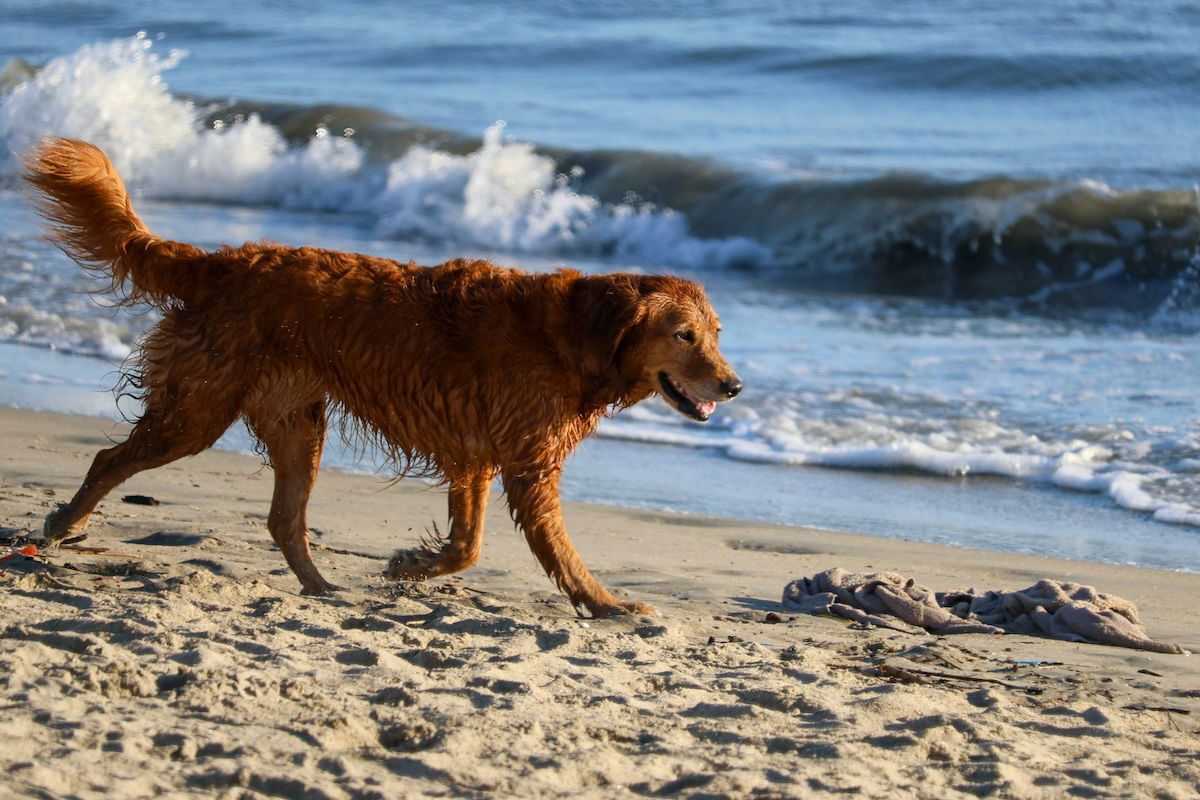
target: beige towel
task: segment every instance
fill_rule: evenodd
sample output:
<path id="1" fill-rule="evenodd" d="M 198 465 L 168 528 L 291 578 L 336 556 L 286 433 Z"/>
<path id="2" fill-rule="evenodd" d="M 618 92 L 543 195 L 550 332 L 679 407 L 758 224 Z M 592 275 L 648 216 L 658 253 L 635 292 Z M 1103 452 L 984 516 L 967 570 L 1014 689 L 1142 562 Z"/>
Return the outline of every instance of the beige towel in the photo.
<path id="1" fill-rule="evenodd" d="M 1104 594 L 1088 586 L 1044 579 L 1022 591 L 989 591 L 977 595 L 973 590 L 936 593 L 896 573 L 851 574 L 835 567 L 810 578 L 801 578 L 788 583 L 783 592 L 783 605 L 790 610 L 839 616 L 847 619 L 913 633 L 926 630 L 939 634 L 964 633 L 1012 633 L 1039 634 L 1064 640 L 1105 644 L 1175 654 L 1187 653 L 1178 645 L 1150 640 L 1142 626 L 1135 605 L 1121 598 Z"/>

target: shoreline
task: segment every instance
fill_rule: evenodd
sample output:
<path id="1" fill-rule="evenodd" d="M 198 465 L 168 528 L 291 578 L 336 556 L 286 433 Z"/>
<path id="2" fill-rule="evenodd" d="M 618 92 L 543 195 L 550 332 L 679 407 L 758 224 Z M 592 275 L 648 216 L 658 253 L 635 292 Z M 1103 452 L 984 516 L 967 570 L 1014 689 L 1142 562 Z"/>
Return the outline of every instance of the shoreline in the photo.
<path id="1" fill-rule="evenodd" d="M 691 447 L 680 449 L 601 435 L 584 440 L 563 475 L 563 498 L 609 507 L 642 510 L 667 507 L 686 510 L 669 512 L 841 531 L 894 540 L 922 541 L 995 553 L 1038 554 L 1075 561 L 1178 570 L 1200 575 L 1200 528 L 1152 521 L 1149 516 L 1114 505 L 1105 495 L 1069 491 L 1001 477 L 981 476 L 958 480 L 938 476 L 811 467 L 782 467 L 729 459 Z M 29 410 L 48 405 L 47 413 L 79 413 L 97 419 L 99 431 L 115 426 L 112 387 L 117 367 L 105 360 L 25 345 L 0 342 L 0 356 L 12 359 L 9 375 L 0 370 L 0 400 Z M 333 468 L 374 478 L 369 469 L 355 470 L 348 452 L 331 435 L 322 474 Z M 251 443 L 239 424 L 216 445 L 245 455 Z"/>
<path id="2" fill-rule="evenodd" d="M 654 509 L 608 502 L 562 499 L 562 506 L 574 539 L 573 517 L 580 517 L 589 536 L 599 533 L 604 524 L 615 527 L 625 520 L 654 526 L 691 527 L 700 531 L 705 543 L 721 546 L 734 552 L 813 557 L 825 553 L 844 553 L 850 562 L 840 565 L 851 571 L 886 570 L 869 554 L 904 551 L 902 558 L 932 576 L 951 576 L 982 569 L 1000 579 L 1037 572 L 1036 564 L 1046 573 L 1079 582 L 1108 580 L 1122 585 L 1139 581 L 1120 575 L 1126 571 L 1147 576 L 1178 576 L 1186 580 L 1195 573 L 1133 564 L 1119 564 L 862 533 L 819 526 L 737 518 L 684 511 Z M 11 438 L 16 428 L 35 437 L 54 436 L 53 430 L 63 424 L 77 440 L 93 438 L 92 449 L 79 454 L 77 475 L 65 470 L 55 472 L 62 479 L 62 491 L 54 490 L 57 501 L 67 499 L 83 478 L 92 455 L 129 426 L 110 418 L 0 406 L 0 432 Z M 394 480 L 387 475 L 323 464 L 312 499 L 312 508 L 321 507 L 323 484 L 334 482 L 333 494 L 365 491 L 369 494 L 399 492 L 404 504 L 417 504 L 421 510 L 416 517 L 403 522 L 408 533 L 419 533 L 432 524 L 441 524 L 446 515 L 444 489 L 418 479 Z M 195 459 L 211 459 L 220 464 L 215 469 L 246 473 L 247 479 L 261 485 L 261 514 L 247 513 L 265 520 L 270 501 L 271 470 L 260 457 L 232 448 L 215 447 L 203 453 L 139 475 L 114 490 L 97 511 L 116 504 L 137 485 L 151 495 L 157 472 L 185 473 Z M 496 535 L 512 535 L 520 547 L 525 546 L 508 515 L 501 491 L 494 486 L 489 503 L 484 555 Z M 414 545 L 413 536 L 401 535 L 374 556 L 385 559 L 393 549 Z M 334 527 L 318 524 L 310 510 L 310 526 L 321 534 L 313 538 L 314 550 L 323 545 L 321 537 Z M 150 508 L 139 515 L 151 522 L 155 512 Z M 544 576 L 530 555 L 535 578 Z M 371 527 L 369 515 L 355 522 Z M 387 518 L 375 521 L 375 528 L 387 523 Z M 206 473 L 215 467 L 203 466 Z"/>

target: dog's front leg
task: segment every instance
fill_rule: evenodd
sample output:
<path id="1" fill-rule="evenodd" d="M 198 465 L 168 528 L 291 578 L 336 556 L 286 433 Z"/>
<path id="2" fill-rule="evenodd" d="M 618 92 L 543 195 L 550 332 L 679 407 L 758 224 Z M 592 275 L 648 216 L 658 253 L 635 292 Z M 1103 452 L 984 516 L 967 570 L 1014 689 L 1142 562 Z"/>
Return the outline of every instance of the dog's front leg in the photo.
<path id="1" fill-rule="evenodd" d="M 446 539 L 433 535 L 421 547 L 396 551 L 385 570 L 384 576 L 388 579 L 418 581 L 463 570 L 475 563 L 480 557 L 484 527 L 484 516 L 493 475 L 490 471 L 454 480 L 449 489 L 450 532 Z"/>
<path id="2" fill-rule="evenodd" d="M 533 552 L 546 572 L 577 609 L 582 605 L 595 617 L 626 614 L 653 614 L 657 611 L 651 606 L 640 603 L 619 601 L 600 584 L 583 563 L 569 538 L 561 513 L 558 488 L 559 469 L 524 470 L 503 473 L 503 484 L 514 519 L 521 528 Z"/>

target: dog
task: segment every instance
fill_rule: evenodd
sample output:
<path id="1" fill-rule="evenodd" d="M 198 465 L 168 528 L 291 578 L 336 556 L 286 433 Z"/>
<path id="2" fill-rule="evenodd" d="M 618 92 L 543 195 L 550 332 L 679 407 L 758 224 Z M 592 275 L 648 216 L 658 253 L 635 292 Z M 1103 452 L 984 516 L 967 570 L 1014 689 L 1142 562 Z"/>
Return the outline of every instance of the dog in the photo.
<path id="1" fill-rule="evenodd" d="M 672 276 L 628 274 L 587 275 L 571 269 L 536 274 L 460 258 L 432 268 L 345 252 L 257 243 L 208 251 L 151 234 L 135 213 L 122 180 L 104 152 L 87 142 L 51 137 L 25 157 L 25 179 L 38 193 L 35 204 L 56 244 L 83 268 L 106 279 L 122 303 L 149 303 L 163 314 L 125 366 L 124 383 L 145 406 L 126 440 L 97 454 L 78 492 L 48 516 L 43 527 L 48 548 L 79 537 L 98 501 L 132 475 L 208 449 L 238 418 L 244 419 L 275 473 L 268 528 L 307 596 L 335 591 L 311 560 L 305 511 L 317 474 L 330 413 L 340 419 L 346 434 L 379 447 L 399 475 L 433 475 L 449 488 L 449 532 L 392 557 L 384 574 L 394 580 L 423 580 L 464 570 L 480 557 L 485 510 L 491 485 L 499 477 L 513 518 L 545 571 L 575 607 L 596 616 L 654 613 L 652 606 L 617 600 L 587 570 L 568 537 L 560 509 L 558 483 L 565 459 L 604 417 L 656 393 L 682 415 L 701 422 L 742 390 L 742 382 L 718 350 L 719 321 L 700 285 Z"/>

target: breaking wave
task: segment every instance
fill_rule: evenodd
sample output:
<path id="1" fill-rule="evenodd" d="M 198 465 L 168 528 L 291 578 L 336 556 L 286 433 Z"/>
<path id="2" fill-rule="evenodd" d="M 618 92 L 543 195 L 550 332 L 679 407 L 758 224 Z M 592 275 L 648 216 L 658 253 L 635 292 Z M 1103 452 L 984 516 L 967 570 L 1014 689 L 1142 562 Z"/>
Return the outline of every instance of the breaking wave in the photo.
<path id="1" fill-rule="evenodd" d="M 326 119 L 307 128 L 305 140 L 288 139 L 296 125 L 279 127 L 266 118 L 271 106 L 243 113 L 241 108 L 177 97 L 170 92 L 162 76 L 185 56 L 178 49 L 161 56 L 147 37 L 138 37 L 84 47 L 32 71 L 0 100 L 0 140 L 10 152 L 21 152 L 46 134 L 86 139 L 106 150 L 133 191 L 152 198 L 272 206 L 361 216 L 382 234 L 427 239 L 516 252 L 598 253 L 629 261 L 689 269 L 719 268 L 733 261 L 759 263 L 769 259 L 766 247 L 736 235 L 712 241 L 691 236 L 685 215 L 645 204 L 605 203 L 572 187 L 579 170 L 559 172 L 553 157 L 536 152 L 533 145 L 505 138 L 503 121 L 490 127 L 472 152 L 458 153 L 415 142 L 396 158 L 381 162 L 368 136 L 360 139 L 351 125 L 331 128 Z M 15 160 L 6 165 L 9 181 L 17 173 Z"/>

